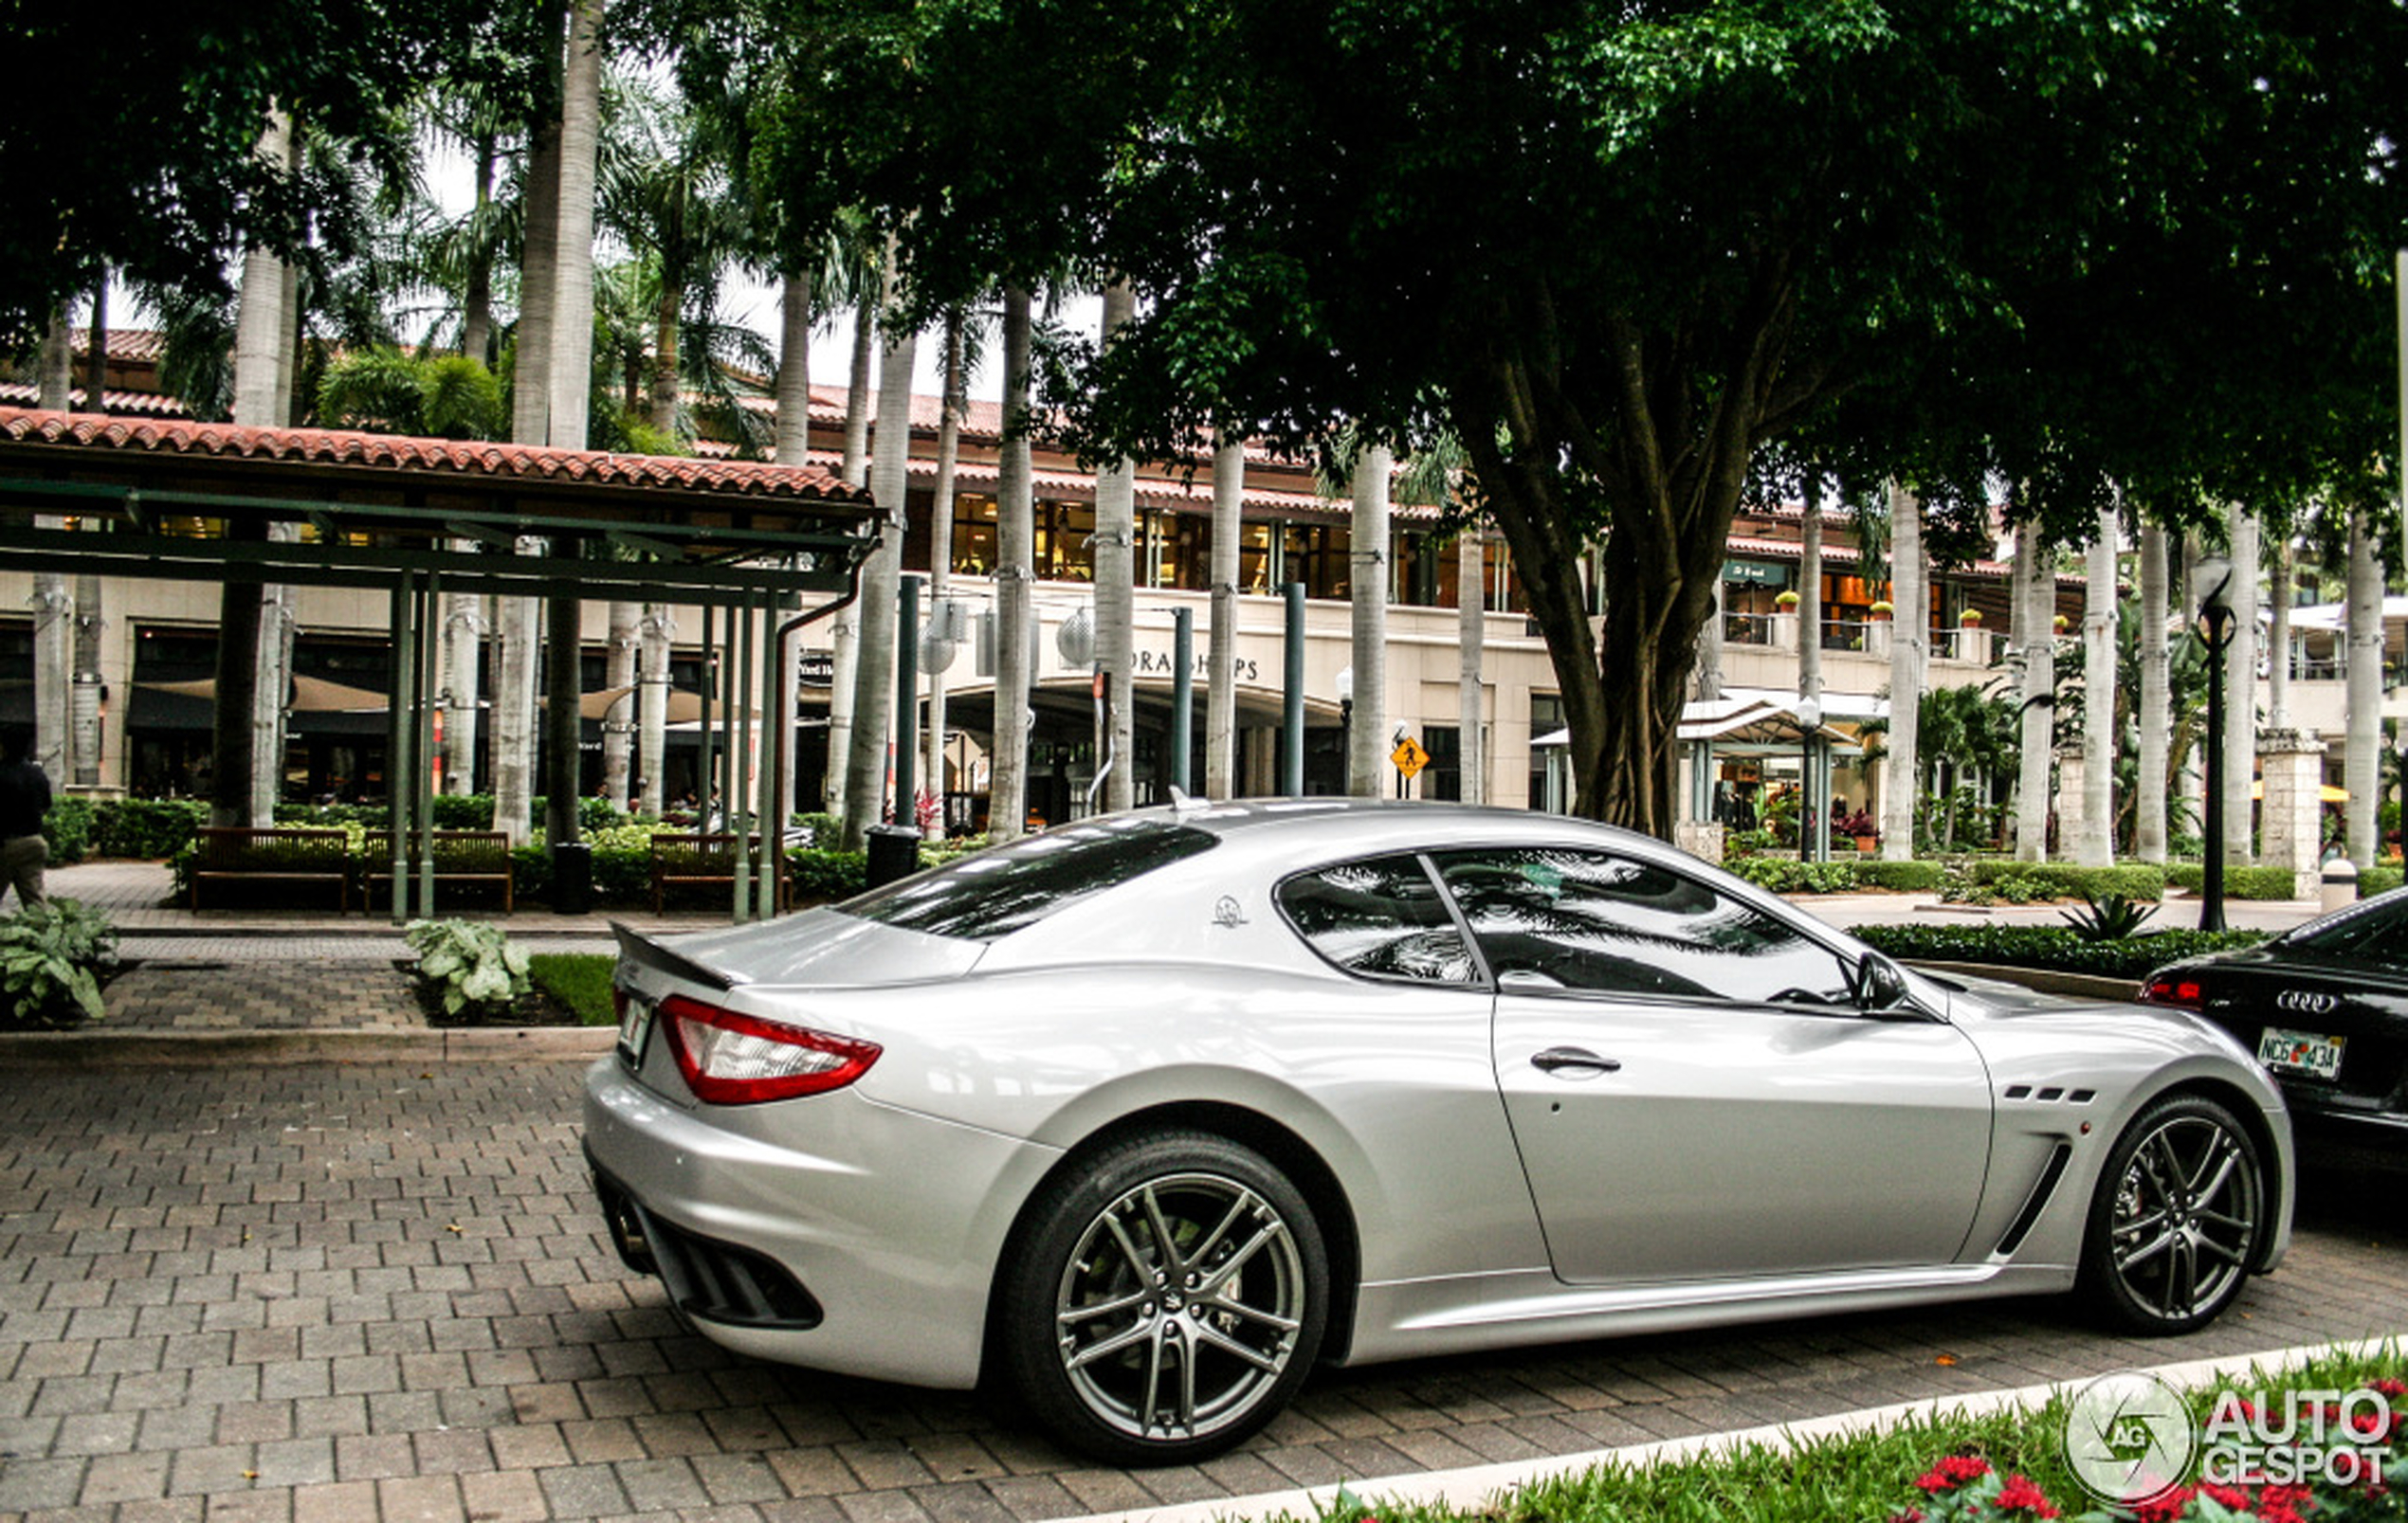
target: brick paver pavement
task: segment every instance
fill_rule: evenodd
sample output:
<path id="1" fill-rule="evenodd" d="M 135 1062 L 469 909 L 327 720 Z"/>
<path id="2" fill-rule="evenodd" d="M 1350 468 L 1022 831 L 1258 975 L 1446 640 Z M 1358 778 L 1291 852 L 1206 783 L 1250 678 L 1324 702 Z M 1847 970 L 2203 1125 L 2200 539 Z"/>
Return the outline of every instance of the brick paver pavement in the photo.
<path id="1" fill-rule="evenodd" d="M 74 1070 L 9 1076 L 0 1143 L 0 1514 L 46 1520 L 684 1518 L 720 1523 L 1005 1523 L 1596 1448 L 2174 1360 L 2388 1333 L 2408 1318 L 2408 1272 L 2396 1214 L 2373 1192 L 2336 1192 L 2310 1212 L 2292 1261 L 2206 1333 L 2143 1345 L 2087 1332 L 2060 1302 L 1979 1305 L 1909 1315 L 1856 1316 L 1320 1374 L 1292 1411 L 1238 1453 L 1203 1466 L 1129 1474 L 1080 1464 L 966 1394 L 923 1392 L 769 1366 L 724 1353 L 681 1332 L 654 1282 L 629 1276 L 603 1243 L 577 1147 L 578 1064 L 432 1063 Z"/>

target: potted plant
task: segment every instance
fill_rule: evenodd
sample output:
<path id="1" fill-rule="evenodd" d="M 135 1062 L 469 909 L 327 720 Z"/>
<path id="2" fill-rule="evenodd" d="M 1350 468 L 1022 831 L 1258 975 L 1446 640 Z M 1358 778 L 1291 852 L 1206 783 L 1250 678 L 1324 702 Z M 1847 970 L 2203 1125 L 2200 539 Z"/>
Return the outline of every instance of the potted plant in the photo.
<path id="1" fill-rule="evenodd" d="M 1978 627 L 1982 623 L 1982 616 L 1979 609 L 1968 607 L 1961 611 L 1960 622 L 1961 627 L 1970 628 Z"/>
<path id="2" fill-rule="evenodd" d="M 1888 621 L 1894 612 L 1894 605 L 1888 600 L 1878 600 L 1871 604 L 1869 610 L 1870 617 L 1877 621 Z"/>
<path id="3" fill-rule="evenodd" d="M 1798 592 L 1789 589 L 1784 589 L 1776 595 L 1775 601 L 1778 608 L 1784 613 L 1795 611 L 1799 600 Z"/>
<path id="4" fill-rule="evenodd" d="M 1877 851 L 1879 843 L 1878 826 L 1869 809 L 1862 809 L 1834 821 L 1834 828 L 1839 834 L 1853 838 L 1859 855 L 1872 855 Z"/>

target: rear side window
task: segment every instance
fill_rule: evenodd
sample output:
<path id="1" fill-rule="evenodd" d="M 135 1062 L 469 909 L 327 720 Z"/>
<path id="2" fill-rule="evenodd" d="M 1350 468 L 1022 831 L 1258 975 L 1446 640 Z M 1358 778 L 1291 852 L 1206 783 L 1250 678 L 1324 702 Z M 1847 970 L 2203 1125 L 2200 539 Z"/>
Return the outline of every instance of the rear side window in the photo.
<path id="1" fill-rule="evenodd" d="M 1219 839 L 1209 832 L 1163 821 L 1116 819 L 1066 826 L 975 855 L 848 900 L 840 907 L 846 914 L 901 928 L 960 939 L 992 940 L 1013 933 L 1049 915 L 1161 867 L 1210 849 Z"/>
<path id="2" fill-rule="evenodd" d="M 2408 899 L 2394 902 L 2388 898 L 2336 916 L 2322 925 L 2304 928 L 2281 939 L 2285 950 L 2312 952 L 2322 956 L 2393 967 L 2408 966 Z"/>
<path id="3" fill-rule="evenodd" d="M 1292 877 L 1281 884 L 1276 897 L 1283 913 L 1318 954 L 1344 970 L 1372 976 L 1450 984 L 1474 983 L 1479 975 L 1461 934 L 1418 858 L 1405 855 L 1343 864 Z"/>

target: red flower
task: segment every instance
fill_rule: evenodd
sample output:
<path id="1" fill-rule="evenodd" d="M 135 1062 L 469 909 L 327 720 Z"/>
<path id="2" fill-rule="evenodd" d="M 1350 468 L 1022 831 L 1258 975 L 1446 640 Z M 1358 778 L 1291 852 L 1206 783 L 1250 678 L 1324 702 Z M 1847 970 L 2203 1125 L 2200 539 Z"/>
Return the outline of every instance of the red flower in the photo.
<path id="1" fill-rule="evenodd" d="M 2010 1475 L 1996 1499 L 1997 1506 L 2003 1513 L 2025 1513 L 2041 1519 L 2057 1518 L 2060 1511 L 2050 1503 L 2037 1486 L 2020 1474 Z"/>
<path id="2" fill-rule="evenodd" d="M 2133 1523 L 2177 1523 L 2197 1494 L 2196 1487 L 2176 1487 L 2156 1497 L 2133 1507 Z"/>
<path id="3" fill-rule="evenodd" d="M 1932 1470 L 1918 1479 L 1916 1485 L 1930 1495 L 1950 1490 L 1993 1473 L 1989 1462 L 1976 1456 L 1951 1455 L 1941 1459 Z"/>
<path id="4" fill-rule="evenodd" d="M 2371 1389 L 2394 1400 L 2408 1396 L 2408 1382 L 2397 1378 L 2387 1377 L 2370 1382 Z"/>

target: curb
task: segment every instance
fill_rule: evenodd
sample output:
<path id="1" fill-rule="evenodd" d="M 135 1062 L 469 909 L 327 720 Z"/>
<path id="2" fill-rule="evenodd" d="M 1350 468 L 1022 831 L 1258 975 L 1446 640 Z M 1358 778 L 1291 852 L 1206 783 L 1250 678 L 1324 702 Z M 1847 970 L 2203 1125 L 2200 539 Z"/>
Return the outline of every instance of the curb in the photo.
<path id="1" fill-rule="evenodd" d="M 1220 1519 L 1332 1518 L 1342 1490 L 1375 1514 L 1409 1507 L 1447 1506 L 1458 1511 L 1502 1514 L 1513 1493 L 1551 1478 L 1581 1473 L 1608 1463 L 1636 1468 L 1673 1464 L 1757 1447 L 1785 1453 L 1818 1440 L 1894 1428 L 1908 1421 L 1954 1414 L 1977 1416 L 2015 1407 L 2036 1409 L 2057 1395 L 2074 1393 L 2099 1377 L 2081 1377 L 2041 1385 L 1946 1395 L 1805 1420 L 1541 1459 L 1505 1461 L 1454 1470 L 1401 1475 L 1203 1501 L 1091 1514 L 1059 1523 L 1220 1523 Z M 2297 1347 L 2158 1366 L 2145 1370 L 2177 1387 L 2202 1386 L 2220 1377 L 2276 1372 L 2330 1353 L 2364 1357 L 2401 1348 L 2408 1333 L 2350 1343 Z"/>
<path id="2" fill-rule="evenodd" d="M 612 1027 L 521 1027 L 460 1030 L 396 1028 L 343 1030 L 185 1032 L 90 1031 L 0 1034 L 0 1068 L 63 1068 L 66 1067 L 359 1062 L 529 1062 L 590 1061 L 610 1052 L 616 1036 Z"/>

